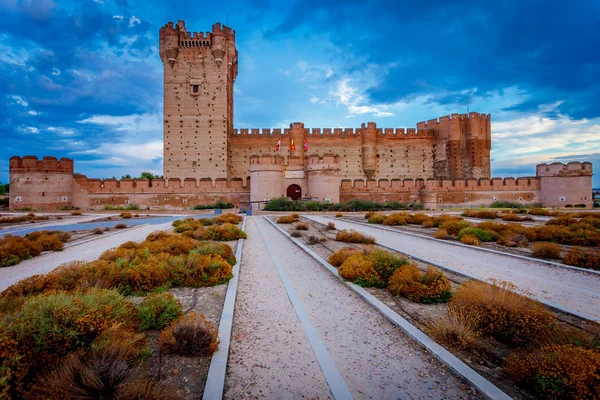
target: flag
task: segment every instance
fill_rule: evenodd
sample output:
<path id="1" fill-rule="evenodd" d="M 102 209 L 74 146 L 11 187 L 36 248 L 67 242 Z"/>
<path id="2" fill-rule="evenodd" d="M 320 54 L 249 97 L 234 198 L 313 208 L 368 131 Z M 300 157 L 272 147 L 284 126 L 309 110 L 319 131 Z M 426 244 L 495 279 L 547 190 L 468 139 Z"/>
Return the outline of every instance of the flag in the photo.
<path id="1" fill-rule="evenodd" d="M 308 150 L 308 145 L 306 137 L 304 140 L 304 151 L 307 152 Z"/>
<path id="2" fill-rule="evenodd" d="M 276 144 L 276 152 L 279 152 L 281 144 L 281 140 L 279 138 Z"/>
<path id="3" fill-rule="evenodd" d="M 294 144 L 294 139 L 291 140 L 290 149 L 291 151 L 295 151 L 296 149 L 295 142 Z"/>

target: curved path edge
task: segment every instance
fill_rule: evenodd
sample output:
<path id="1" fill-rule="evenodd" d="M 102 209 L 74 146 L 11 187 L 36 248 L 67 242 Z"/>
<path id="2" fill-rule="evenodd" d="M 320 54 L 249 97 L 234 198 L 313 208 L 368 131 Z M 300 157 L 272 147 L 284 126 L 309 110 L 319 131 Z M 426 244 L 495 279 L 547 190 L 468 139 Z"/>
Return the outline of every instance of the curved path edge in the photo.
<path id="1" fill-rule="evenodd" d="M 262 217 L 296 245 L 312 257 L 342 282 L 355 292 L 409 336 L 457 375 L 464 379 L 476 388 L 486 399 L 512 399 L 509 396 L 451 353 L 438 344 L 409 322 L 364 289 L 350 282 L 345 281 L 334 267 L 313 251 L 290 235 L 267 217 Z"/>
<path id="2" fill-rule="evenodd" d="M 219 338 L 221 342 L 219 348 L 213 355 L 211 361 L 203 395 L 203 399 L 217 400 L 223 398 L 224 385 L 232 331 L 234 308 L 237 292 L 244 239 L 239 239 L 236 251 L 236 263 L 232 268 L 233 278 L 229 281 L 225 299 L 218 330 Z M 246 223 L 246 217 L 244 217 L 241 230 L 245 231 Z"/>
<path id="3" fill-rule="evenodd" d="M 478 247 L 441 239 L 434 238 L 429 236 L 415 233 L 402 231 L 395 229 L 389 228 L 376 224 L 372 224 L 351 220 L 344 218 L 333 218 L 325 214 L 323 217 L 334 220 L 341 220 L 347 222 L 379 229 L 382 230 L 399 233 L 407 235 L 444 243 L 476 250 L 488 252 L 521 259 L 545 264 L 556 267 L 578 271 L 595 275 L 600 275 L 600 271 L 573 266 L 568 265 L 561 263 L 516 254 L 508 253 L 496 250 Z M 310 215 L 305 217 L 310 219 Z"/>

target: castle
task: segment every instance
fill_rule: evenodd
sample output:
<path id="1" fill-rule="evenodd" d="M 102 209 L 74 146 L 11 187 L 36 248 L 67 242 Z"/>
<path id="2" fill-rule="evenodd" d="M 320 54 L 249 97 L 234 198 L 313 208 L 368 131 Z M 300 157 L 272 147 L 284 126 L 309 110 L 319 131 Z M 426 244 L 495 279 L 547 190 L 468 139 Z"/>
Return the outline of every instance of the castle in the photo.
<path id="1" fill-rule="evenodd" d="M 73 206 L 88 210 L 133 204 L 150 209 L 183 209 L 220 200 L 237 204 L 286 196 L 293 199 L 310 198 L 338 203 L 355 198 L 420 203 L 431 210 L 440 207 L 486 205 L 496 200 L 537 203 L 547 206 L 592 205 L 592 163 L 538 164 L 535 177 L 490 179 L 491 115 L 475 113 L 456 114 L 418 123 L 416 129 L 379 128 L 371 121 L 357 128 L 306 128 L 302 122 L 293 122 L 288 129 L 237 129 L 233 128 L 234 86 L 238 70 L 238 55 L 234 30 L 216 23 L 208 33 L 188 32 L 183 21 L 169 23 L 160 29 L 160 54 L 164 67 L 164 127 L 163 178 L 154 180 L 110 179 L 101 180 L 73 174 L 73 161 L 65 158 L 12 157 L 10 161 L 11 209 L 28 208 L 39 210 Z"/>

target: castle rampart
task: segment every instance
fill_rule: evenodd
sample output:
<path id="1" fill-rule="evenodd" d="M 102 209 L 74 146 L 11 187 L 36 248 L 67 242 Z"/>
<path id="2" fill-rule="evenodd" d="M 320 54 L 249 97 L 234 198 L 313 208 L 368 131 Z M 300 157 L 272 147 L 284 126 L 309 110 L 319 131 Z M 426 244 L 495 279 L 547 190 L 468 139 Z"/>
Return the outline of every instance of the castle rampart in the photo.
<path id="1" fill-rule="evenodd" d="M 159 30 L 159 52 L 164 68 L 164 124 L 163 179 L 146 180 L 122 179 L 95 179 L 73 175 L 73 160 L 50 157 L 14 157 L 10 159 L 12 209 L 29 207 L 38 209 L 74 205 L 88 210 L 135 203 L 144 208 L 187 208 L 220 200 L 236 203 L 282 196 L 325 199 L 345 201 L 353 198 L 424 203 L 427 207 L 484 205 L 496 200 L 539 202 L 545 205 L 591 204 L 592 163 L 542 164 L 536 168 L 537 177 L 500 179 L 490 177 L 491 115 L 474 112 L 448 115 L 418 123 L 415 128 L 381 128 L 371 121 L 356 127 L 306 128 L 303 122 L 292 122 L 288 128 L 233 128 L 233 89 L 238 71 L 238 54 L 235 43 L 235 31 L 216 22 L 210 32 L 187 31 L 184 21 L 168 23 Z"/>

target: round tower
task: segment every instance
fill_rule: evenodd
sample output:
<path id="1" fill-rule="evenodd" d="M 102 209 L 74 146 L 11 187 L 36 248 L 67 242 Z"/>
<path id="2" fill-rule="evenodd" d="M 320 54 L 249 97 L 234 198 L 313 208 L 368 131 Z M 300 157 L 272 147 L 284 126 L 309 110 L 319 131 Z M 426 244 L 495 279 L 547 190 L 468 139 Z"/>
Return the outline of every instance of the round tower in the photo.
<path id="1" fill-rule="evenodd" d="M 279 156 L 263 155 L 264 156 L 252 155 L 249 161 L 250 185 L 250 201 L 259 201 L 281 197 L 283 193 L 283 157 Z"/>
<path id="2" fill-rule="evenodd" d="M 330 154 L 326 154 L 321 157 L 317 155 L 312 155 L 308 157 L 308 161 L 306 165 L 308 192 L 312 198 L 317 198 L 321 201 L 327 199 L 333 203 L 339 203 L 340 199 L 340 180 L 339 176 L 340 166 L 340 157 Z"/>
<path id="3" fill-rule="evenodd" d="M 362 151 L 363 171 L 367 178 L 371 178 L 374 176 L 377 169 L 377 160 L 376 156 L 377 150 L 376 145 L 377 131 L 375 122 L 368 122 L 366 126 L 362 123 Z"/>

